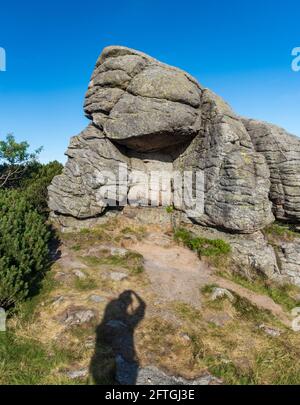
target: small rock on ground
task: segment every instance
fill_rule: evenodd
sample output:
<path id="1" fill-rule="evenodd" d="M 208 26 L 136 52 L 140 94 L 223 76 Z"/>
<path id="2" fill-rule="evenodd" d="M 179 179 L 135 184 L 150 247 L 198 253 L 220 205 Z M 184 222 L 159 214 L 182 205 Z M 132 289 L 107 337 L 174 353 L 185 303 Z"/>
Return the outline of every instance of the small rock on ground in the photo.
<path id="1" fill-rule="evenodd" d="M 262 324 L 258 327 L 261 329 L 267 334 L 271 336 L 272 337 L 277 337 L 281 335 L 281 331 L 278 329 L 271 327 L 270 327 L 266 325 Z"/>
<path id="2" fill-rule="evenodd" d="M 88 369 L 86 368 L 81 368 L 83 369 L 68 371 L 66 374 L 70 379 L 74 379 L 86 377 L 88 374 Z"/>
<path id="3" fill-rule="evenodd" d="M 80 270 L 79 269 L 75 269 L 74 271 L 73 269 L 73 274 L 79 279 L 85 279 L 86 277 L 86 275 Z"/>
<path id="4" fill-rule="evenodd" d="M 97 314 L 95 310 L 91 309 L 71 307 L 66 309 L 63 313 L 58 316 L 57 319 L 59 322 L 67 325 L 70 326 L 87 323 L 91 321 L 96 318 Z"/>
<path id="5" fill-rule="evenodd" d="M 229 290 L 222 288 L 217 287 L 213 289 L 211 296 L 211 298 L 213 301 L 218 299 L 221 298 L 227 297 L 231 302 L 234 301 L 234 297 L 232 293 Z"/>
<path id="6" fill-rule="evenodd" d="M 105 302 L 106 300 L 105 298 L 99 295 L 93 294 L 90 297 L 89 295 L 89 300 L 93 302 L 98 303 Z"/>
<path id="7" fill-rule="evenodd" d="M 57 296 L 59 297 L 55 297 L 52 301 L 51 304 L 52 306 L 56 306 L 60 304 L 65 300 L 64 296 Z"/>
<path id="8" fill-rule="evenodd" d="M 117 272 L 113 272 L 111 273 L 110 273 L 109 277 L 114 281 L 121 281 L 127 278 L 127 274 L 125 273 Z"/>
<path id="9" fill-rule="evenodd" d="M 192 380 L 188 380 L 182 377 L 167 375 L 166 373 L 154 366 L 149 366 L 144 368 L 139 369 L 136 384 L 139 385 L 221 385 L 222 381 L 208 373 L 205 374 L 197 378 Z"/>

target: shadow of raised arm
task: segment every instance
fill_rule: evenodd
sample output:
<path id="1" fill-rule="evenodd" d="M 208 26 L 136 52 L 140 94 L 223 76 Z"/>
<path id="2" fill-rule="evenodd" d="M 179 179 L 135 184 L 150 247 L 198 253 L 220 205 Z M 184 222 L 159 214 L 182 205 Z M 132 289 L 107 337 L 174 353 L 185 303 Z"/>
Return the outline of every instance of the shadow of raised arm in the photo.
<path id="1" fill-rule="evenodd" d="M 135 328 L 138 324 L 144 317 L 146 308 L 146 304 L 145 303 L 137 293 L 133 291 L 131 291 L 131 294 L 136 297 L 136 298 L 138 302 L 138 306 L 134 311 L 131 316 L 130 322 L 131 326 Z"/>

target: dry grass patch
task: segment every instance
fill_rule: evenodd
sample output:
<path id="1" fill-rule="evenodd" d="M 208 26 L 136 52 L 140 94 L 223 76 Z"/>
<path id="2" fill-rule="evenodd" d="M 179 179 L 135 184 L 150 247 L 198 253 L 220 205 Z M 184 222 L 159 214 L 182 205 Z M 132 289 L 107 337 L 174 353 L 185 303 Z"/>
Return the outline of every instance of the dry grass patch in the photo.
<path id="1" fill-rule="evenodd" d="M 264 233 L 267 237 L 270 242 L 274 242 L 291 241 L 295 240 L 296 238 L 300 238 L 300 233 L 295 231 L 293 224 L 288 224 L 277 222 L 275 222 L 264 229 Z"/>

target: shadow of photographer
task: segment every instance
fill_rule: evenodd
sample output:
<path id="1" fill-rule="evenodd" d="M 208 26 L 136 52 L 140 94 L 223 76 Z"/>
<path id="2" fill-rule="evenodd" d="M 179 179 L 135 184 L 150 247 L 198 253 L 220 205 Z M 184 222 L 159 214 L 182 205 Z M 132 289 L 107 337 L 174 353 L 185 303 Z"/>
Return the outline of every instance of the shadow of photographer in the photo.
<path id="1" fill-rule="evenodd" d="M 131 290 L 126 290 L 120 294 L 118 298 L 111 301 L 106 306 L 103 318 L 101 322 L 96 329 L 96 340 L 95 351 L 90 364 L 90 376 L 95 384 L 113 384 L 132 385 L 136 384 L 137 375 L 139 367 L 139 363 L 135 348 L 134 337 L 134 333 L 135 329 L 144 317 L 145 313 L 146 305 L 139 295 Z"/>

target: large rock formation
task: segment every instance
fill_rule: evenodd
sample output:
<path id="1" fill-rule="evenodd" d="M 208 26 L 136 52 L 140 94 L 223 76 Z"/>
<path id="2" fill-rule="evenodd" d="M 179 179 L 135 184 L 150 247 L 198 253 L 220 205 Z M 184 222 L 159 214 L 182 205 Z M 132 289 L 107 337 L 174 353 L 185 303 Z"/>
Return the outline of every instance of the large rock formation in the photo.
<path id="1" fill-rule="evenodd" d="M 70 215 L 79 219 L 89 218 L 103 213 L 106 209 L 107 204 L 101 197 L 101 187 L 108 187 L 110 181 L 99 181 L 102 172 L 108 169 L 118 176 L 119 162 L 125 163 L 130 170 L 136 169 L 146 173 L 155 170 L 166 172 L 189 170 L 200 170 L 204 172 L 205 192 L 205 202 L 204 211 L 189 213 L 184 203 L 180 204 L 175 202 L 175 207 L 184 211 L 195 221 L 202 224 L 220 227 L 232 231 L 244 233 L 251 233 L 272 222 L 271 204 L 268 197 L 270 187 L 269 172 L 264 156 L 256 151 L 250 136 L 243 123 L 221 99 L 208 90 L 203 88 L 196 80 L 181 70 L 165 65 L 142 53 L 123 47 L 107 47 L 102 53 L 96 65 L 85 100 L 85 112 L 92 122 L 86 130 L 72 139 L 67 153 L 69 160 L 62 175 L 55 178 L 49 190 L 51 210 L 59 215 Z M 135 182 L 131 179 L 124 186 L 122 197 L 130 194 Z"/>
<path id="2" fill-rule="evenodd" d="M 128 199 L 138 205 L 149 206 L 149 194 L 158 206 L 173 204 L 176 209 L 182 212 L 185 219 L 200 225 L 212 227 L 230 233 L 256 234 L 276 218 L 300 223 L 300 139 L 272 125 L 238 117 L 223 100 L 197 82 L 193 77 L 181 70 L 162 63 L 140 52 L 120 46 L 112 46 L 104 49 L 97 62 L 86 95 L 84 110 L 91 123 L 83 132 L 72 138 L 67 152 L 68 160 L 62 175 L 55 177 L 49 189 L 49 205 L 53 216 L 59 219 L 70 218 L 85 220 L 110 214 L 112 207 L 110 201 L 116 200 L 116 205 L 125 205 Z M 174 181 L 174 176 L 185 171 L 203 173 L 204 205 L 192 210 L 188 202 L 177 197 L 182 195 L 183 185 Z M 161 187 L 158 180 L 147 185 L 138 181 L 137 173 L 149 175 L 154 172 L 161 173 L 163 177 L 170 177 L 168 189 Z M 267 258 L 264 253 L 255 260 L 261 263 L 267 274 L 278 271 L 273 249 Z M 282 261 L 286 260 L 295 275 L 293 260 L 283 252 Z M 194 193 L 198 181 L 194 179 L 190 187 L 190 193 Z M 149 191 L 145 198 L 138 199 L 147 187 Z M 261 237 L 251 238 L 256 247 Z M 121 174 L 120 167 L 128 169 L 125 176 Z M 171 192 L 171 200 L 166 201 L 167 192 Z M 115 196 L 116 183 L 119 188 L 119 194 Z M 264 252 L 268 252 L 270 248 L 266 245 Z"/>

